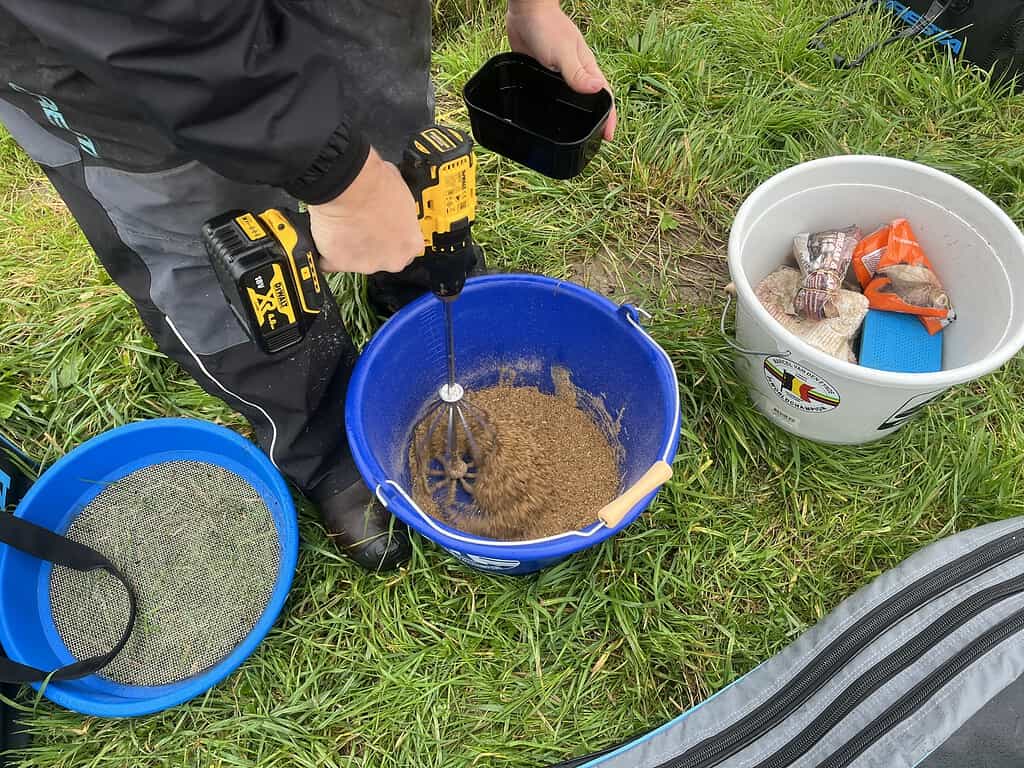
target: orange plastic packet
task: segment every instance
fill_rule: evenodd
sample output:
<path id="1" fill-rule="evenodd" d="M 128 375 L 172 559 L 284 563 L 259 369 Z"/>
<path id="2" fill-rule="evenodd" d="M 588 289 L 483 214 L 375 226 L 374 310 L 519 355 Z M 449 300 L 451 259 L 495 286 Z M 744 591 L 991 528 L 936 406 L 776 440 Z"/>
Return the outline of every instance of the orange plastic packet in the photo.
<path id="1" fill-rule="evenodd" d="M 853 269 L 871 308 L 917 315 L 930 334 L 934 335 L 950 324 L 956 318 L 949 297 L 939 280 L 906 219 L 897 219 L 859 241 L 853 257 Z"/>

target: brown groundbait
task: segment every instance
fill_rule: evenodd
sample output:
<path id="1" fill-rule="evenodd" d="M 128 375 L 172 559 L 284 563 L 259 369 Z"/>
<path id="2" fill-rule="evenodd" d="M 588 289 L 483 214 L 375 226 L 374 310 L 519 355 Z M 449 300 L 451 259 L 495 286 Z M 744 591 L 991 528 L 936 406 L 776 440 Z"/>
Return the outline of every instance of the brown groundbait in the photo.
<path id="1" fill-rule="evenodd" d="M 412 439 L 409 459 L 414 479 L 413 494 L 417 503 L 432 516 L 467 533 L 502 540 L 524 540 L 556 535 L 594 523 L 597 511 L 619 494 L 620 478 L 616 447 L 586 412 L 578 407 L 571 383 L 556 376 L 557 395 L 546 395 L 535 388 L 501 385 L 472 392 L 474 403 L 485 411 L 496 436 L 494 445 L 484 450 L 484 460 L 470 483 L 475 492 L 476 505 L 448 503 L 444 492 L 432 494 L 424 479 L 423 458 L 415 454 L 424 429 L 423 424 Z M 443 451 L 444 430 L 437 430 L 428 453 L 436 456 Z"/>

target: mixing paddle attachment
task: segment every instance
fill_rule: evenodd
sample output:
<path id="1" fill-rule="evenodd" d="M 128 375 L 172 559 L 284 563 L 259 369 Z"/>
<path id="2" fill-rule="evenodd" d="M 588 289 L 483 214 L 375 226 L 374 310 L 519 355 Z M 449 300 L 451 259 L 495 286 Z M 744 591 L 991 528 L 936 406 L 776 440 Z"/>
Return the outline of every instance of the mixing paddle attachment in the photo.
<path id="1" fill-rule="evenodd" d="M 420 467 L 426 487 L 439 503 L 450 509 L 455 507 L 461 491 L 470 498 L 473 494 L 473 487 L 483 462 L 494 445 L 495 433 L 488 421 L 486 413 L 467 398 L 463 387 L 456 380 L 451 298 L 444 298 L 443 302 L 445 315 L 447 351 L 447 382 L 439 388 L 439 401 L 431 406 L 416 428 L 417 440 L 416 450 L 420 460 Z"/>

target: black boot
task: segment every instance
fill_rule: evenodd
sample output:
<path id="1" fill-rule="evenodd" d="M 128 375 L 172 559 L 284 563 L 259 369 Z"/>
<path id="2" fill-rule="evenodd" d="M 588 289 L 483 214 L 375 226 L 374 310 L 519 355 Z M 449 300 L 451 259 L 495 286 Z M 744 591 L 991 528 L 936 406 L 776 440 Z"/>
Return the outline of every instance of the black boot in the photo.
<path id="1" fill-rule="evenodd" d="M 355 562 L 370 571 L 382 571 L 393 570 L 405 564 L 409 559 L 411 552 L 408 529 L 405 524 L 393 517 L 370 492 L 362 481 L 357 481 L 339 493 L 315 500 L 320 509 L 323 523 L 330 537 Z"/>

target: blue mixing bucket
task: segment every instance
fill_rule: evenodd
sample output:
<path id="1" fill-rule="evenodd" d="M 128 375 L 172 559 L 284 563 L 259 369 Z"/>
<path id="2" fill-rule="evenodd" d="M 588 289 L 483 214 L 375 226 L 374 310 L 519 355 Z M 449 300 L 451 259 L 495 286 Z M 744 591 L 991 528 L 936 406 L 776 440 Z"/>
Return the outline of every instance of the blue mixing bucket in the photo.
<path id="1" fill-rule="evenodd" d="M 153 713 L 181 703 L 207 691 L 241 665 L 269 631 L 284 604 L 294 574 L 298 548 L 297 518 L 291 495 L 279 472 L 256 446 L 227 428 L 196 420 L 172 418 L 132 423 L 91 439 L 59 460 L 34 484 L 16 509 L 15 516 L 62 535 L 103 490 L 135 472 L 170 462 L 188 462 L 219 467 L 252 487 L 269 512 L 279 548 L 279 559 L 267 602 L 251 630 L 218 662 L 179 682 L 154 686 L 120 684 L 99 673 L 77 679 L 50 681 L 43 694 L 58 705 L 84 714 L 105 717 L 130 717 Z M 7 546 L 0 546 L 0 644 L 11 660 L 42 670 L 53 670 L 76 661 L 55 625 L 50 588 L 53 565 Z"/>
<path id="2" fill-rule="evenodd" d="M 523 575 L 554 564 L 573 553 L 602 542 L 630 524 L 647 507 L 671 472 L 669 467 L 677 451 L 681 421 L 677 379 L 669 357 L 642 328 L 636 308 L 616 305 L 599 295 L 572 283 L 531 275 L 494 275 L 472 279 L 453 306 L 459 381 L 474 389 L 496 384 L 502 367 L 516 369 L 516 384 L 553 392 L 551 367 L 567 368 L 577 389 L 602 397 L 608 413 L 621 417 L 620 440 L 623 448 L 622 495 L 604 510 L 594 510 L 594 524 L 577 531 L 531 541 L 505 542 L 468 535 L 432 519 L 413 501 L 407 455 L 413 429 L 426 404 L 434 400 L 446 376 L 446 350 L 442 304 L 432 296 L 422 297 L 389 320 L 367 346 L 354 372 L 347 396 L 346 423 L 352 452 L 361 475 L 380 500 L 397 517 L 460 560 L 480 570 Z"/>

